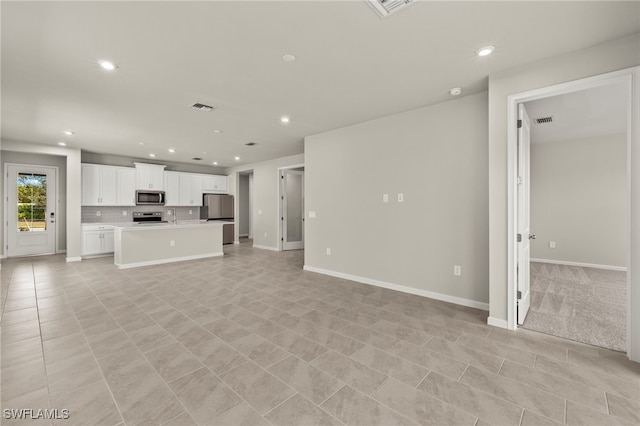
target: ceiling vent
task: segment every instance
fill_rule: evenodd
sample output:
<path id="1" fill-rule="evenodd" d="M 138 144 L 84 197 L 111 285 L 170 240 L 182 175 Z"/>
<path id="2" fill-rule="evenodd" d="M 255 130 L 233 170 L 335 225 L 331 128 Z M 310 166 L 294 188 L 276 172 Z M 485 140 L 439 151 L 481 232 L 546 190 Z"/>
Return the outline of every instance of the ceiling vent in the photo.
<path id="1" fill-rule="evenodd" d="M 203 159 L 199 157 L 193 157 L 192 160 L 199 161 L 200 161 Z"/>
<path id="2" fill-rule="evenodd" d="M 367 3 L 377 12 L 379 16 L 384 17 L 394 13 L 403 8 L 410 5 L 414 0 L 367 0 Z"/>
<path id="3" fill-rule="evenodd" d="M 192 108 L 198 109 L 204 111 L 211 111 L 215 108 L 214 107 L 200 103 L 196 103 L 192 105 Z"/>
<path id="4" fill-rule="evenodd" d="M 539 124 L 551 123 L 553 120 L 553 116 L 547 116 L 549 117 L 544 117 L 535 119 L 536 123 Z"/>
<path id="5" fill-rule="evenodd" d="M 248 146 L 254 146 L 258 143 L 253 142 L 249 142 L 244 145 Z"/>

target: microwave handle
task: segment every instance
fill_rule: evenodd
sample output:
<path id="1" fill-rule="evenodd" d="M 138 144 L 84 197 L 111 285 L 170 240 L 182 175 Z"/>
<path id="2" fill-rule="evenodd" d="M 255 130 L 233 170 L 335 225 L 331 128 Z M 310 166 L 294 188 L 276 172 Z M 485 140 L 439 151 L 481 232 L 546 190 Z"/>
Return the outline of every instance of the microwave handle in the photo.
<path id="1" fill-rule="evenodd" d="M 161 193 L 160 196 L 160 202 L 161 204 L 165 204 L 165 193 Z"/>

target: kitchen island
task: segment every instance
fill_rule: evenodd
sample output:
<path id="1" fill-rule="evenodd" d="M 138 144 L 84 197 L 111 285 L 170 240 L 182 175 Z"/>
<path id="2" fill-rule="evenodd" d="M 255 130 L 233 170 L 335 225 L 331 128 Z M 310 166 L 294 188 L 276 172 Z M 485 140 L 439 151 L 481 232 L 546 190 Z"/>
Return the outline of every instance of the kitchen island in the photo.
<path id="1" fill-rule="evenodd" d="M 223 256 L 223 223 L 219 222 L 195 221 L 178 221 L 177 223 L 119 224 L 113 224 L 114 232 L 114 264 L 121 269 L 160 264 L 165 263 L 219 256 Z"/>

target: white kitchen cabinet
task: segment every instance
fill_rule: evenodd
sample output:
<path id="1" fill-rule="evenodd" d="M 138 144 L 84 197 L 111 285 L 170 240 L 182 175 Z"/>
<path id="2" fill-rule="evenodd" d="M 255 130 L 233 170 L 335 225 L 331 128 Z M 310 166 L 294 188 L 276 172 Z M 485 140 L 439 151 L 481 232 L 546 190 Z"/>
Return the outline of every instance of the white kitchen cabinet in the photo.
<path id="1" fill-rule="evenodd" d="M 81 251 L 82 256 L 92 256 L 114 253 L 114 232 L 113 228 L 107 225 L 91 225 L 89 226 L 83 226 L 82 250 Z"/>
<path id="2" fill-rule="evenodd" d="M 161 165 L 138 163 L 134 163 L 136 167 L 136 190 L 151 190 L 160 191 L 164 190 L 164 168 L 167 166 Z"/>
<path id="3" fill-rule="evenodd" d="M 116 171 L 117 193 L 116 206 L 136 206 L 135 193 L 136 171 L 134 168 L 126 167 L 118 167 Z"/>
<path id="4" fill-rule="evenodd" d="M 186 206 L 202 206 L 202 176 L 190 173 L 182 173 L 180 176 L 180 204 Z"/>
<path id="5" fill-rule="evenodd" d="M 192 173 L 174 172 L 169 171 L 165 173 L 165 184 L 166 206 L 190 206 L 194 207 L 202 205 L 202 176 L 197 174 Z"/>
<path id="6" fill-rule="evenodd" d="M 228 177 L 220 175 L 202 175 L 203 181 L 202 187 L 203 193 L 228 193 Z"/>
<path id="7" fill-rule="evenodd" d="M 165 171 L 164 174 L 165 202 L 165 206 L 181 206 L 180 191 L 180 172 L 173 172 Z"/>
<path id="8" fill-rule="evenodd" d="M 82 164 L 82 206 L 112 206 L 116 205 L 117 199 L 117 190 L 116 167 L 90 164 Z"/>

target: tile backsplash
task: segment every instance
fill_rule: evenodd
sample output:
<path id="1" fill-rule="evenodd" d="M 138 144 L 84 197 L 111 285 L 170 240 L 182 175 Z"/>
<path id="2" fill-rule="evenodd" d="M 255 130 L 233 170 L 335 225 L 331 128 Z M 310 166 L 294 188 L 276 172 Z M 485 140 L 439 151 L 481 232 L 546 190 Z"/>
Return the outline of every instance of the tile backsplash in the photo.
<path id="1" fill-rule="evenodd" d="M 154 206 L 118 207 L 108 206 L 103 206 L 99 207 L 89 206 L 84 206 L 82 209 L 82 223 L 108 223 L 133 222 L 132 212 L 152 212 L 163 211 L 163 220 L 171 221 L 172 217 L 167 213 L 175 210 L 176 220 L 182 220 L 199 219 L 200 207 L 176 207 Z"/>

